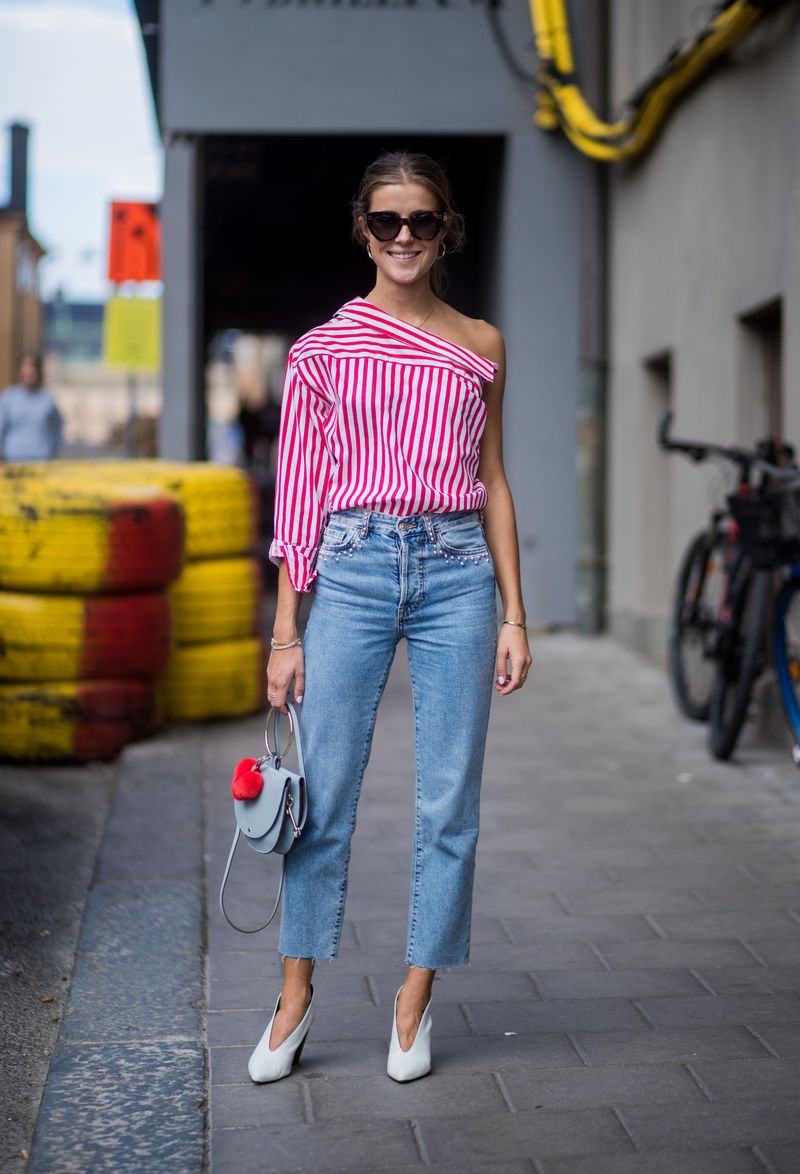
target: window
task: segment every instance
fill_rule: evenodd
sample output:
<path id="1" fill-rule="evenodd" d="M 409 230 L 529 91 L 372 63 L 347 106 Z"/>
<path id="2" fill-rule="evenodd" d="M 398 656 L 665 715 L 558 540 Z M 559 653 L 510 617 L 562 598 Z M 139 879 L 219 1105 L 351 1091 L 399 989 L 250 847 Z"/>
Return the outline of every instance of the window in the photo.
<path id="1" fill-rule="evenodd" d="M 737 423 L 739 443 L 748 445 L 765 436 L 781 436 L 784 422 L 784 411 L 782 345 L 782 304 L 780 299 L 776 299 L 740 316 L 740 351 Z"/>

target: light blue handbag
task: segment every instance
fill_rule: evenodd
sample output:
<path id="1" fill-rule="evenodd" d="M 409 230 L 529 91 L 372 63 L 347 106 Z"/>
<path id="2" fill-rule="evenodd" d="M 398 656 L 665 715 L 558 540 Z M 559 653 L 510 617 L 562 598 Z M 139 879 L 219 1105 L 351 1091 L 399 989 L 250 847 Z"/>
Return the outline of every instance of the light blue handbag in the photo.
<path id="1" fill-rule="evenodd" d="M 219 897 L 220 909 L 228 924 L 241 933 L 257 933 L 268 926 L 276 914 L 282 894 L 286 855 L 299 837 L 306 822 L 308 801 L 298 718 L 292 703 L 287 701 L 290 733 L 285 750 L 280 751 L 279 709 L 273 707 L 268 714 L 265 731 L 266 754 L 257 760 L 243 760 L 237 767 L 234 777 L 252 771 L 261 776 L 260 792 L 252 798 L 234 799 L 236 828 L 222 879 Z M 240 836 L 244 837 L 251 848 L 262 854 L 275 853 L 283 857 L 278 891 L 273 908 L 266 922 L 255 928 L 247 929 L 237 925 L 230 918 L 224 906 L 224 894 Z M 295 773 L 284 766 L 282 762 L 294 739 L 296 743 L 299 771 Z M 270 721 L 274 727 L 275 749 L 270 744 Z"/>

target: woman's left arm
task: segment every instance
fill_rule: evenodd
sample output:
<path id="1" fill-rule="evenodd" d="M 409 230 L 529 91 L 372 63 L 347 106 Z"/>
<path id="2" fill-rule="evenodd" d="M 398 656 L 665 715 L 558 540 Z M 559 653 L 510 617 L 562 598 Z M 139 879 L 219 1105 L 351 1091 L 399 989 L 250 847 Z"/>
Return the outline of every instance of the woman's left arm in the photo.
<path id="1" fill-rule="evenodd" d="M 505 348 L 502 334 L 487 325 L 481 353 L 498 363 L 499 368 L 492 383 L 486 383 L 484 398 L 487 408 L 487 416 L 480 446 L 478 476 L 487 489 L 488 501 L 484 513 L 486 536 L 495 566 L 495 573 L 503 604 L 503 619 L 514 622 L 501 624 L 498 640 L 495 689 L 506 696 L 522 686 L 532 660 L 525 629 L 526 619 L 521 587 L 519 549 L 514 506 L 504 467 L 503 455 L 502 412 L 505 377 Z"/>

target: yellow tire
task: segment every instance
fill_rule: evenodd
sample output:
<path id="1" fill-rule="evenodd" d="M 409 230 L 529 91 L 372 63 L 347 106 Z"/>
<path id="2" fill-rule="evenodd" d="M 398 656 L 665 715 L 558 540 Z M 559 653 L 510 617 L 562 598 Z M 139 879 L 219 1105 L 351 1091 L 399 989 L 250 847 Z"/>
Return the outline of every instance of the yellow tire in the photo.
<path id="1" fill-rule="evenodd" d="M 34 465 L 9 465 L 10 476 L 23 482 L 65 480 L 87 488 L 97 485 L 110 486 L 120 483 L 152 486 L 175 497 L 183 505 L 186 521 L 186 557 L 195 560 L 245 554 L 252 550 L 258 537 L 258 500 L 255 484 L 251 476 L 242 470 L 203 462 L 182 463 L 156 460 L 125 460 L 80 462 L 58 461 Z"/>
<path id="2" fill-rule="evenodd" d="M 0 476 L 0 587 L 58 592 L 134 591 L 164 586 L 179 574 L 183 563 L 183 519 L 180 504 L 157 487 L 99 486 L 79 487 L 73 482 L 51 478 L 17 478 Z"/>
<path id="3" fill-rule="evenodd" d="M 187 563 L 181 575 L 170 588 L 175 639 L 178 644 L 206 643 L 258 635 L 261 629 L 263 600 L 261 568 L 258 560 L 249 558 L 205 560 Z"/>
<path id="4" fill-rule="evenodd" d="M 145 677 L 165 671 L 171 648 L 171 620 L 169 599 L 164 591 L 87 597 L 0 592 L 0 681 L 56 681 L 111 678 Z"/>
<path id="5" fill-rule="evenodd" d="M 153 733 L 156 721 L 155 691 L 152 681 L 130 680 L 104 680 L 81 682 L 56 682 L 33 684 L 0 684 L 0 746 L 4 755 L 19 760 L 47 760 L 76 759 L 82 761 L 113 758 L 127 742 Z"/>
<path id="6" fill-rule="evenodd" d="M 265 705 L 266 692 L 264 640 L 260 637 L 179 647 L 174 650 L 166 672 L 158 679 L 159 705 L 167 719 L 200 720 L 209 718 L 242 716 L 256 711 Z"/>

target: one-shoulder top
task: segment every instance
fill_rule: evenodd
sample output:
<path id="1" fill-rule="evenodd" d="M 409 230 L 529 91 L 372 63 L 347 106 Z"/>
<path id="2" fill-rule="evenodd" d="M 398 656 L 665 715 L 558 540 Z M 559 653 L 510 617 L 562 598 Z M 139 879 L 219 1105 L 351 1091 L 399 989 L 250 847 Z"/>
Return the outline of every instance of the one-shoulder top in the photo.
<path id="1" fill-rule="evenodd" d="M 487 501 L 487 489 L 477 477 L 479 444 L 488 411 L 482 397 L 484 382 L 493 380 L 498 365 L 468 349 L 394 318 L 359 296 L 343 305 L 330 321 L 305 333 L 290 350 L 283 396 L 276 468 L 274 535 L 268 555 L 276 565 L 285 557 L 290 582 L 296 591 L 308 592 L 316 575 L 316 557 L 321 535 L 330 512 L 359 506 L 402 516 L 483 508 Z"/>

